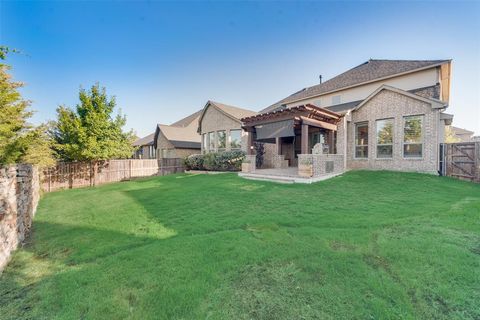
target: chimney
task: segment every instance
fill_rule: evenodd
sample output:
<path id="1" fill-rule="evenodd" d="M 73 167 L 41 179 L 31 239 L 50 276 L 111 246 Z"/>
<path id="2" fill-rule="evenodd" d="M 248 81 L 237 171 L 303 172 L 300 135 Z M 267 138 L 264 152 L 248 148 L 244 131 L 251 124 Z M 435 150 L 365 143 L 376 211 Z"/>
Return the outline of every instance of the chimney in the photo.
<path id="1" fill-rule="evenodd" d="M 322 75 L 319 75 L 319 81 L 321 85 L 322 82 Z"/>

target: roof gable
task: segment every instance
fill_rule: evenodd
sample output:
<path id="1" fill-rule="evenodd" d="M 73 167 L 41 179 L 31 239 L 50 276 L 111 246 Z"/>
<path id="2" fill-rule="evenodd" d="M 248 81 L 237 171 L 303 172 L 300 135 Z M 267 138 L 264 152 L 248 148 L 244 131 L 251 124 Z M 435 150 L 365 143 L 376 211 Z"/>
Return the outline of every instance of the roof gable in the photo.
<path id="1" fill-rule="evenodd" d="M 257 112 L 246 109 L 240 108 L 209 100 L 206 104 L 201 113 L 198 124 L 198 128 L 197 132 L 201 132 L 201 124 L 204 116 L 206 112 L 209 107 L 213 107 L 224 115 L 241 124 L 241 119 L 247 117 L 257 114 Z"/>
<path id="2" fill-rule="evenodd" d="M 185 148 L 187 145 L 190 148 L 200 148 L 200 135 L 196 131 L 196 125 L 191 125 L 184 127 L 177 127 L 175 126 L 158 124 L 155 132 L 154 143 L 155 148 L 157 148 L 158 136 L 159 138 L 160 131 L 166 139 L 176 147 L 181 148 Z"/>
<path id="3" fill-rule="evenodd" d="M 360 103 L 356 106 L 354 110 L 357 110 L 363 106 L 370 100 L 378 94 L 383 90 L 386 90 L 394 92 L 417 100 L 425 102 L 429 104 L 434 108 L 443 108 L 448 107 L 446 103 L 436 99 L 423 97 L 412 93 L 407 91 L 406 91 L 390 86 L 384 84 L 378 88 L 371 94 Z"/>
<path id="4" fill-rule="evenodd" d="M 305 88 L 281 100 L 259 112 L 264 112 L 271 111 L 285 104 L 305 99 L 323 95 L 328 93 L 353 87 L 405 74 L 435 67 L 449 62 L 452 60 L 375 60 L 372 59 L 359 65 L 318 85 Z"/>

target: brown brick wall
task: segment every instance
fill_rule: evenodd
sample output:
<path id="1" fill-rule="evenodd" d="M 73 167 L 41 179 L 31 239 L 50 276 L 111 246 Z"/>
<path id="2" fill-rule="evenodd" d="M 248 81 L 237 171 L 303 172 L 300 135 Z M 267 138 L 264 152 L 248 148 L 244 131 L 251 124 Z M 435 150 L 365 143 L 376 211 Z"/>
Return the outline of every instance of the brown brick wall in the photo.
<path id="1" fill-rule="evenodd" d="M 206 110 L 201 123 L 202 145 L 202 153 L 203 151 L 203 134 L 208 134 L 208 132 L 225 130 L 227 137 L 227 146 L 226 150 L 231 150 L 228 142 L 228 138 L 230 134 L 230 130 L 241 129 L 241 123 L 239 120 L 237 121 L 226 115 L 214 107 L 210 106 Z M 242 150 L 246 151 L 247 137 L 247 133 L 242 131 L 242 140 L 241 144 L 242 146 Z M 217 146 L 214 147 L 217 148 Z"/>
<path id="2" fill-rule="evenodd" d="M 158 159 L 162 159 L 163 157 L 162 149 L 168 149 L 167 153 L 166 158 L 184 158 L 188 156 L 193 154 L 197 154 L 201 152 L 200 149 L 191 149 L 175 148 L 173 144 L 168 140 L 167 139 L 161 131 L 160 130 L 157 140 L 157 146 L 156 155 Z"/>
<path id="3" fill-rule="evenodd" d="M 358 110 L 353 112 L 351 120 L 348 124 L 347 169 L 377 169 L 424 172 L 434 173 L 437 171 L 438 155 L 439 115 L 440 111 L 432 108 L 430 104 L 392 91 L 383 90 L 374 97 Z M 423 154 L 421 159 L 409 159 L 403 157 L 403 117 L 410 115 L 424 115 L 423 126 Z M 392 159 L 376 159 L 376 119 L 394 118 L 394 131 L 393 154 Z M 354 159 L 354 150 L 355 123 L 364 121 L 368 121 L 369 125 L 368 159 Z"/>

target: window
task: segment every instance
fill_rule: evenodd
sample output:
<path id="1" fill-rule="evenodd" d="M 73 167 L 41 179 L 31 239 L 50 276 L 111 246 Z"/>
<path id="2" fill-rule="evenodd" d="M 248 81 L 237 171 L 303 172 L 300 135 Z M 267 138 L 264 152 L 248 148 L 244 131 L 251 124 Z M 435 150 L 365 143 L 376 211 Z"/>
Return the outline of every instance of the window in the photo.
<path id="1" fill-rule="evenodd" d="M 241 130 L 230 130 L 230 146 L 232 150 L 241 148 Z"/>
<path id="2" fill-rule="evenodd" d="M 208 135 L 207 134 L 203 134 L 202 136 L 203 148 L 204 153 L 208 151 L 209 143 L 208 139 Z"/>
<path id="3" fill-rule="evenodd" d="M 226 147 L 226 131 L 222 130 L 223 131 L 217 131 L 217 145 L 218 151 L 225 151 Z"/>
<path id="4" fill-rule="evenodd" d="M 361 123 L 357 123 L 355 129 L 355 158 L 368 158 L 368 122 L 365 122 Z"/>
<path id="5" fill-rule="evenodd" d="M 404 117 L 404 144 L 403 153 L 404 157 L 409 158 L 418 158 L 422 157 L 423 145 L 422 141 L 423 139 L 423 116 L 411 116 L 407 117 Z"/>
<path id="6" fill-rule="evenodd" d="M 332 105 L 340 104 L 341 102 L 341 96 L 339 95 L 335 95 L 337 96 L 332 96 Z"/>
<path id="7" fill-rule="evenodd" d="M 377 147 L 377 158 L 393 158 L 393 135 L 394 119 L 385 119 L 383 120 L 377 120 L 376 123 Z"/>
<path id="8" fill-rule="evenodd" d="M 208 151 L 210 152 L 214 152 L 215 150 L 215 132 L 209 132 L 208 143 Z"/>

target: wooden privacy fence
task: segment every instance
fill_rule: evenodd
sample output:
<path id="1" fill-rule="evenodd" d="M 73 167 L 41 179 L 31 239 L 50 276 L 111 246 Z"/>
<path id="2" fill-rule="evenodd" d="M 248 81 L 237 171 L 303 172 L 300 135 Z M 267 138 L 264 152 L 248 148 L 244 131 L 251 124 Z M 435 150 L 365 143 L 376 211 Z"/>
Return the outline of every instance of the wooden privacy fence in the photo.
<path id="1" fill-rule="evenodd" d="M 55 167 L 43 169 L 42 188 L 44 191 L 48 192 L 60 189 L 76 188 L 80 187 L 91 186 L 112 182 L 117 182 L 127 180 L 136 177 L 143 177 L 157 175 L 159 171 L 158 159 L 124 159 L 122 160 L 111 160 L 83 162 L 59 162 Z"/>
<path id="2" fill-rule="evenodd" d="M 166 175 L 185 171 L 184 163 L 183 159 L 179 158 L 163 158 L 159 160 L 160 164 L 160 169 L 159 174 L 162 175 Z"/>
<path id="3" fill-rule="evenodd" d="M 470 181 L 480 182 L 480 142 L 467 142 L 463 143 L 441 144 L 440 149 L 440 174 Z"/>

